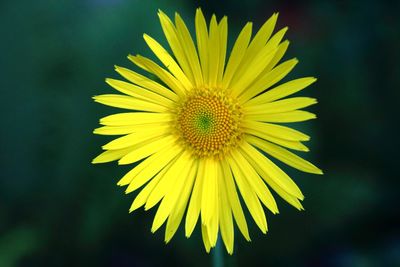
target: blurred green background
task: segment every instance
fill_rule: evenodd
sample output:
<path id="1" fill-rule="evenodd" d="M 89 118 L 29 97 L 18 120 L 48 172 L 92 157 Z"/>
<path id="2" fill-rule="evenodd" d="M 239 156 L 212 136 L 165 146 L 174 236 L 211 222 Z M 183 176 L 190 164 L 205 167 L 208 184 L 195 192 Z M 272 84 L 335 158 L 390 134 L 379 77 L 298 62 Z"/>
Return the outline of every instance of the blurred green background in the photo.
<path id="1" fill-rule="evenodd" d="M 118 77 L 113 70 L 113 64 L 134 68 L 126 58 L 129 53 L 151 56 L 142 38 L 144 31 L 165 43 L 157 16 L 157 8 L 163 9 L 170 16 L 178 10 L 192 28 L 196 6 L 201 6 L 208 19 L 215 12 L 219 18 L 228 14 L 230 44 L 246 21 L 254 21 L 256 30 L 275 10 L 280 12 L 278 27 L 289 26 L 287 37 L 291 42 L 286 58 L 297 56 L 301 62 L 289 77 L 316 76 L 320 80 L 301 94 L 318 98 L 320 104 L 310 109 L 318 114 L 319 119 L 297 126 L 312 136 L 311 151 L 306 157 L 325 170 L 325 176 L 312 176 L 283 167 L 301 187 L 305 195 L 305 212 L 298 212 L 279 198 L 280 215 L 268 214 L 269 233 L 264 237 L 249 218 L 252 242 L 248 244 L 237 232 L 234 257 L 225 255 L 226 266 L 341 266 L 345 267 L 400 266 L 399 191 L 400 181 L 395 167 L 399 162 L 398 149 L 400 82 L 399 2 L 371 1 L 267 1 L 262 0 L 206 1 L 173 0 L 167 1 L 112 0 L 4 1 L 0 2 L 1 113 L 2 117 L 1 143 L 0 216 L 0 267 L 23 266 L 210 266 L 211 258 L 204 250 L 198 226 L 193 237 L 187 241 L 181 228 L 170 244 L 164 245 L 162 229 L 154 235 L 149 231 L 155 211 L 127 213 L 134 195 L 124 195 L 124 188 L 116 187 L 116 182 L 131 166 L 120 167 L 113 163 L 93 166 L 90 162 L 100 151 L 100 146 L 109 140 L 105 137 L 91 135 L 100 118 L 116 111 L 92 102 L 91 95 L 113 92 L 104 82 L 105 77 Z"/>

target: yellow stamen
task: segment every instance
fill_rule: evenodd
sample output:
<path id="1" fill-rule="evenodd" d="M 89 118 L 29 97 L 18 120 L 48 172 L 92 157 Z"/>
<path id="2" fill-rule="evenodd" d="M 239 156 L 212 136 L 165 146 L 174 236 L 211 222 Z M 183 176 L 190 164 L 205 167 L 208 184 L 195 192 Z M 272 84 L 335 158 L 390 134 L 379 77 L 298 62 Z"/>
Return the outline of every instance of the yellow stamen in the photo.
<path id="1" fill-rule="evenodd" d="M 176 111 L 176 132 L 185 146 L 189 147 L 196 155 L 201 157 L 208 156 L 218 156 L 223 154 L 232 147 L 237 145 L 241 138 L 240 122 L 242 117 L 242 113 L 240 108 L 235 101 L 220 89 L 210 88 L 200 88 L 193 91 L 191 95 L 187 96 Z"/>

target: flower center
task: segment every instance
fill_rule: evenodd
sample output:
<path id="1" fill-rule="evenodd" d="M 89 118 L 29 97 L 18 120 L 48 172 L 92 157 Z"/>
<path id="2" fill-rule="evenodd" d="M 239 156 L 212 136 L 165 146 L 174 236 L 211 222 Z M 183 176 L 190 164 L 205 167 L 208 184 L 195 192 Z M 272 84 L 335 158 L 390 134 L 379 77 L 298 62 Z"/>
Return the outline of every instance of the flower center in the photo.
<path id="1" fill-rule="evenodd" d="M 241 133 L 239 126 L 242 115 L 239 107 L 232 99 L 222 92 L 216 89 L 203 89 L 197 89 L 183 101 L 177 111 L 177 120 L 176 129 L 183 143 L 191 149 L 197 156 L 208 156 L 221 155 L 237 144 L 241 137 Z"/>

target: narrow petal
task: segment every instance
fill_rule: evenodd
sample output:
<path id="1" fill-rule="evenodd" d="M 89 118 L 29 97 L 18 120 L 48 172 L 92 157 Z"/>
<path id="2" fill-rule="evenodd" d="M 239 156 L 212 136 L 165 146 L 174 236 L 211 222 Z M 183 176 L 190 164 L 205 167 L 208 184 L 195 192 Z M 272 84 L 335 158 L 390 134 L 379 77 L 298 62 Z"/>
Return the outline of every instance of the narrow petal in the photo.
<path id="1" fill-rule="evenodd" d="M 255 105 L 274 101 L 285 97 L 295 93 L 305 88 L 316 81 L 316 78 L 312 77 L 307 77 L 305 78 L 301 78 L 290 81 L 276 87 L 254 98 L 249 100 L 246 104 L 247 106 L 250 105 Z"/>
<path id="2" fill-rule="evenodd" d="M 283 189 L 272 179 L 270 177 L 258 163 L 243 150 L 243 152 L 248 156 L 246 157 L 251 164 L 254 168 L 272 189 L 281 197 L 286 201 L 297 209 L 300 210 L 304 210 L 304 209 L 299 200 L 299 199 L 289 193 Z"/>
<path id="3" fill-rule="evenodd" d="M 92 160 L 92 162 L 93 164 L 109 162 L 113 161 L 118 160 L 127 154 L 132 150 L 132 147 L 126 147 L 126 148 L 115 150 L 106 151 L 102 153 Z"/>
<path id="4" fill-rule="evenodd" d="M 264 132 L 253 129 L 246 129 L 246 136 L 253 135 L 258 137 L 269 141 L 274 143 L 294 150 L 308 152 L 309 150 L 307 146 L 298 141 L 292 141 L 279 138 L 272 135 L 270 135 Z"/>
<path id="5" fill-rule="evenodd" d="M 252 23 L 248 22 L 242 30 L 237 39 L 230 54 L 228 62 L 225 71 L 223 79 L 222 89 L 228 89 L 231 81 L 235 73 L 243 58 L 251 37 L 252 31 Z"/>
<path id="6" fill-rule="evenodd" d="M 174 92 L 160 84 L 150 79 L 131 70 L 122 67 L 116 66 L 115 65 L 115 70 L 123 77 L 129 81 L 135 84 L 167 98 L 175 102 L 178 100 L 178 97 Z"/>
<path id="7" fill-rule="evenodd" d="M 266 122 L 281 123 L 285 123 L 300 122 L 305 121 L 316 118 L 316 115 L 306 111 L 297 110 L 288 112 L 280 113 L 273 113 L 246 115 L 245 114 L 244 120 L 255 121 Z"/>
<path id="8" fill-rule="evenodd" d="M 168 108 L 143 100 L 136 99 L 130 96 L 121 95 L 115 94 L 106 94 L 93 97 L 94 101 L 102 104 L 114 107 L 126 109 L 142 111 L 157 112 L 164 112 L 168 111 Z"/>
<path id="9" fill-rule="evenodd" d="M 276 203 L 271 193 L 265 184 L 257 173 L 241 153 L 237 151 L 233 151 L 232 154 L 233 158 L 236 162 L 238 166 L 240 166 L 243 176 L 262 202 L 271 212 L 275 214 L 278 213 L 278 208 Z"/>
<path id="10" fill-rule="evenodd" d="M 220 57 L 220 40 L 217 21 L 215 15 L 213 15 L 210 22 L 209 39 L 210 54 L 209 63 L 209 76 L 208 74 L 209 79 L 208 84 L 213 87 L 216 87 L 217 85 L 218 74 L 220 62 L 219 63 Z"/>
<path id="11" fill-rule="evenodd" d="M 290 194 L 302 200 L 304 197 L 297 185 L 293 181 L 290 177 L 271 161 L 260 152 L 252 146 L 245 141 L 240 148 L 250 157 L 254 159 L 254 160 L 269 177 L 271 179 L 283 189 Z M 267 184 L 269 182 L 266 180 Z"/>
<path id="12" fill-rule="evenodd" d="M 257 55 L 260 50 L 264 47 L 271 35 L 275 27 L 276 22 L 278 17 L 278 13 L 274 13 L 262 26 L 252 40 L 247 50 L 246 51 L 246 55 L 242 65 L 244 65 L 252 61 Z"/>
<path id="13" fill-rule="evenodd" d="M 185 88 L 179 80 L 174 77 L 171 73 L 167 71 L 151 60 L 140 55 L 134 56 L 131 55 L 127 57 L 135 64 L 139 67 L 140 67 L 144 66 L 146 70 L 154 74 L 179 96 L 181 97 L 185 95 L 186 88 Z"/>
<path id="14" fill-rule="evenodd" d="M 221 164 L 218 169 L 218 174 L 219 180 L 218 178 L 219 198 L 219 224 L 220 226 L 222 239 L 225 245 L 226 249 L 229 254 L 233 254 L 234 238 L 234 230 L 232 217 L 231 206 L 228 199 L 226 185 L 225 187 L 224 176 Z"/>
<path id="15" fill-rule="evenodd" d="M 207 253 L 211 252 L 210 251 L 211 246 L 210 243 L 208 235 L 208 230 L 206 226 L 202 224 L 201 225 L 201 230 L 203 242 Z"/>
<path id="16" fill-rule="evenodd" d="M 145 133 L 147 132 L 141 133 L 133 133 L 113 140 L 106 144 L 102 146 L 102 149 L 107 150 L 115 150 L 122 149 L 130 146 L 133 151 L 135 148 L 134 146 L 139 144 L 143 146 L 145 141 L 150 140 L 154 141 L 162 137 L 170 134 L 166 127 L 164 131 L 160 131 L 152 132 L 151 134 Z"/>
<path id="17" fill-rule="evenodd" d="M 122 81 L 108 78 L 107 77 L 106 81 L 110 86 L 119 91 L 123 93 L 139 99 L 161 105 L 166 107 L 169 108 L 173 106 L 173 102 L 171 100 L 151 91 L 147 90 L 146 89 L 127 82 Z"/>
<path id="18" fill-rule="evenodd" d="M 245 107 L 243 109 L 244 114 L 258 114 L 279 113 L 286 112 L 304 108 L 317 103 L 317 101 L 315 98 L 303 97 L 295 97 L 267 103 L 258 105 L 253 105 Z"/>
<path id="19" fill-rule="evenodd" d="M 287 27 L 278 32 L 262 47 L 258 50 L 254 51 L 255 55 L 248 55 L 247 50 L 245 56 L 233 78 L 232 77 L 231 86 L 235 86 L 236 83 L 240 83 L 236 87 L 237 92 L 236 96 L 240 93 L 246 90 L 248 86 L 253 82 L 266 75 L 270 71 L 269 66 L 272 66 L 271 61 L 276 58 L 275 56 L 278 51 L 280 42 L 287 30 Z M 245 82 L 246 86 L 240 85 Z M 251 72 L 252 69 L 256 70 L 253 72 Z M 241 80 L 241 82 L 238 81 Z"/>
<path id="20" fill-rule="evenodd" d="M 298 63 L 298 59 L 292 59 L 282 63 L 269 72 L 263 76 L 259 77 L 256 82 L 251 85 L 239 98 L 240 103 L 244 103 L 253 97 L 272 86 L 286 76 L 294 67 Z"/>
<path id="21" fill-rule="evenodd" d="M 151 133 L 155 131 L 163 131 L 168 128 L 170 128 L 170 126 L 165 123 L 151 123 L 147 124 L 135 125 L 113 126 L 105 126 L 97 128 L 93 131 L 94 134 L 107 135 L 122 135 L 134 133 L 134 132 L 139 133 L 143 133 L 148 132 L 146 133 Z"/>
<path id="22" fill-rule="evenodd" d="M 218 26 L 219 37 L 220 47 L 219 45 L 220 50 L 219 55 L 219 62 L 218 69 L 217 86 L 221 88 L 225 65 L 227 46 L 228 26 L 227 18 L 225 15 L 221 20 Z"/>
<path id="23" fill-rule="evenodd" d="M 176 207 L 178 198 L 181 196 L 181 192 L 186 182 L 193 163 L 193 160 L 188 152 L 184 151 L 180 157 L 175 164 L 171 166 L 171 167 L 153 190 L 148 199 L 146 205 L 152 206 L 152 202 L 157 203 L 162 199 L 155 216 L 153 222 L 151 231 L 154 233 L 166 220 L 170 214 Z M 179 172 L 179 176 L 175 175 Z"/>
<path id="24" fill-rule="evenodd" d="M 218 216 L 218 201 L 217 203 L 218 196 L 218 165 L 215 159 L 211 158 L 205 158 L 204 161 L 205 161 L 204 178 L 202 191 L 201 206 L 201 220 L 203 225 L 209 226 L 213 217 Z M 214 237 L 209 236 L 210 240 Z"/>
<path id="25" fill-rule="evenodd" d="M 209 50 L 208 34 L 207 25 L 203 14 L 200 8 L 197 8 L 195 18 L 196 37 L 199 56 L 202 70 L 203 78 L 204 83 L 208 83 L 209 79 L 209 57 L 210 57 L 209 53 L 210 49 Z"/>
<path id="26" fill-rule="evenodd" d="M 117 162 L 121 165 L 130 164 L 140 160 L 149 156 L 155 153 L 165 147 L 170 146 L 175 142 L 176 142 L 176 138 L 170 135 L 164 137 L 152 139 L 153 140 L 143 142 L 135 146 L 136 149 L 129 153 Z"/>
<path id="27" fill-rule="evenodd" d="M 110 115 L 100 119 L 100 124 L 108 126 L 127 126 L 131 125 L 131 126 L 135 125 L 140 126 L 138 125 L 157 123 L 169 123 L 173 120 L 173 116 L 169 113 L 159 113 L 137 112 L 128 112 L 126 113 L 121 113 Z"/>
<path id="28" fill-rule="evenodd" d="M 192 72 L 189 60 L 186 57 L 185 52 L 181 43 L 177 35 L 177 31 L 174 25 L 170 19 L 166 14 L 159 10 L 158 14 L 162 28 L 171 49 L 174 55 L 185 74 L 191 82 L 192 84 L 196 84 L 194 75 Z"/>
<path id="29" fill-rule="evenodd" d="M 201 86 L 203 83 L 202 74 L 199 60 L 195 46 L 193 40 L 189 31 L 183 20 L 178 13 L 175 13 L 175 22 L 177 31 L 177 35 L 187 59 L 189 63 L 189 67 L 190 67 L 194 77 L 195 83 L 197 86 Z"/>
<path id="30" fill-rule="evenodd" d="M 177 230 L 185 212 L 192 189 L 197 172 L 198 165 L 198 161 L 195 162 L 191 169 L 183 188 L 176 206 L 172 211 L 168 219 L 165 232 L 165 242 L 167 243 L 170 241 Z"/>
<path id="31" fill-rule="evenodd" d="M 244 201 L 249 211 L 255 222 L 259 228 L 263 233 L 267 233 L 267 224 L 265 215 L 264 211 L 256 194 L 247 182 L 243 173 L 233 157 L 227 157 L 228 161 L 236 182 L 240 191 Z"/>
<path id="32" fill-rule="evenodd" d="M 128 212 L 132 212 L 137 209 L 143 206 L 146 202 L 148 198 L 148 197 L 152 191 L 157 185 L 166 172 L 170 167 L 173 164 L 174 160 L 173 160 L 167 164 L 163 168 L 155 177 L 150 180 L 138 194 L 135 198 Z"/>
<path id="33" fill-rule="evenodd" d="M 203 187 L 204 173 L 205 167 L 205 163 L 204 159 L 200 159 L 198 163 L 198 168 L 192 193 L 190 199 L 190 201 L 186 215 L 185 228 L 185 234 L 188 239 L 191 236 L 196 224 L 200 213 Z"/>
<path id="34" fill-rule="evenodd" d="M 250 136 L 246 138 L 246 141 L 262 150 L 266 153 L 287 164 L 288 165 L 305 172 L 317 174 L 323 174 L 321 170 L 311 163 L 307 161 L 287 150 L 281 147 L 255 137 Z"/>
<path id="35" fill-rule="evenodd" d="M 146 42 L 150 48 L 153 52 L 168 69 L 183 85 L 187 90 L 189 90 L 194 87 L 193 86 L 193 85 L 189 80 L 180 67 L 168 52 L 154 39 L 146 34 L 143 35 L 143 36 Z"/>
<path id="36" fill-rule="evenodd" d="M 135 190 L 147 182 L 151 178 L 155 175 L 169 163 L 173 159 L 181 152 L 181 148 L 177 145 L 172 146 L 167 146 L 163 149 L 147 158 L 141 162 L 130 171 L 123 176 L 118 183 L 119 186 L 124 186 L 130 184 L 127 189 L 125 193 L 129 193 Z M 137 178 L 138 174 L 141 174 L 140 177 Z"/>
<path id="37" fill-rule="evenodd" d="M 228 200 L 231 207 L 233 215 L 240 231 L 247 241 L 250 241 L 250 238 L 246 221 L 240 202 L 231 170 L 228 163 L 224 160 L 221 165 L 223 172 L 223 178 Z"/>
<path id="38" fill-rule="evenodd" d="M 311 140 L 309 136 L 301 132 L 288 127 L 275 124 L 266 123 L 250 121 L 244 121 L 242 125 L 245 129 L 250 129 L 258 131 L 262 133 L 268 133 L 268 135 L 274 136 L 274 137 L 291 141 L 306 141 Z"/>

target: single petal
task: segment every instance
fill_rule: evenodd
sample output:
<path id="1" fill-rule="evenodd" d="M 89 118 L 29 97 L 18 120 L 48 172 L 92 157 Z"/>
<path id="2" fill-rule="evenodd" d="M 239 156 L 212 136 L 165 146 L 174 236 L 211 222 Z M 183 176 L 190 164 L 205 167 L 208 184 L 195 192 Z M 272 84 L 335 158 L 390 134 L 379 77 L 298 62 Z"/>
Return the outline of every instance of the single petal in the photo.
<path id="1" fill-rule="evenodd" d="M 244 56 L 245 52 L 247 48 L 251 37 L 252 31 L 252 23 L 248 22 L 244 27 L 240 33 L 236 41 L 230 54 L 228 62 L 225 71 L 222 84 L 222 89 L 228 89 L 231 81 Z"/>
<path id="2" fill-rule="evenodd" d="M 189 198 L 193 188 L 195 177 L 196 179 L 198 165 L 198 161 L 196 160 L 190 171 L 184 184 L 184 188 L 179 196 L 179 200 L 176 205 L 174 209 L 172 210 L 167 222 L 165 233 L 165 242 L 167 243 L 170 241 L 177 230 L 182 219 L 188 203 Z"/>
<path id="3" fill-rule="evenodd" d="M 263 104 L 255 105 L 248 106 L 243 108 L 243 111 L 245 115 L 252 114 L 258 114 L 279 113 L 291 111 L 298 109 L 304 108 L 317 103 L 316 98 L 302 97 L 287 98 L 289 99 L 280 100 Z"/>
<path id="4" fill-rule="evenodd" d="M 272 113 L 260 114 L 246 115 L 244 116 L 244 120 L 255 121 L 265 122 L 282 123 L 288 123 L 305 121 L 316 118 L 316 115 L 307 111 L 295 110 L 296 111 L 292 111 L 281 113 Z"/>
<path id="5" fill-rule="evenodd" d="M 266 123 L 251 121 L 245 121 L 242 123 L 242 127 L 246 129 L 249 129 L 258 131 L 262 133 L 266 133 L 277 138 L 283 139 L 291 141 L 306 141 L 311 140 L 309 136 L 301 132 L 288 127 L 275 124 Z"/>
<path id="6" fill-rule="evenodd" d="M 130 96 L 121 95 L 113 94 L 106 94 L 93 97 L 94 101 L 102 104 L 114 107 L 126 109 L 142 111 L 157 112 L 164 112 L 168 111 L 168 108 L 143 100 L 136 99 Z"/>
<path id="7" fill-rule="evenodd" d="M 252 146 L 246 142 L 244 142 L 241 147 L 245 154 L 252 158 L 261 168 L 268 176 L 271 179 L 283 189 L 290 194 L 302 200 L 304 197 L 297 185 L 293 181 L 290 177 L 277 166 L 273 162 L 263 155 L 256 149 Z M 268 183 L 269 179 L 265 181 Z M 263 176 L 264 180 L 266 178 Z"/>
<path id="8" fill-rule="evenodd" d="M 122 67 L 116 66 L 115 65 L 115 70 L 123 77 L 129 81 L 139 86 L 147 89 L 162 96 L 171 100 L 175 102 L 178 100 L 178 97 L 174 92 L 160 84 L 150 79 L 131 70 Z"/>
<path id="9" fill-rule="evenodd" d="M 317 174 L 323 174 L 321 170 L 311 163 L 307 161 L 287 150 L 281 147 L 261 139 L 254 137 L 250 136 L 246 138 L 249 143 L 257 147 L 266 153 L 274 157 L 292 167 L 305 172 Z"/>
<path id="10" fill-rule="evenodd" d="M 167 107 L 168 108 L 172 107 L 173 106 L 173 102 L 171 100 L 151 91 L 147 90 L 146 89 L 127 82 L 122 81 L 108 78 L 107 77 L 106 81 L 110 86 L 119 91 L 123 93 L 142 100 L 150 102 Z"/>
<path id="11" fill-rule="evenodd" d="M 126 113 L 121 113 L 110 115 L 100 119 L 100 124 L 108 126 L 125 126 L 134 125 L 138 126 L 146 124 L 161 123 L 169 123 L 173 120 L 173 116 L 169 113 L 159 113 L 137 112 L 128 112 Z"/>
<path id="12" fill-rule="evenodd" d="M 189 80 L 185 74 L 180 67 L 168 52 L 154 39 L 145 33 L 143 36 L 147 44 L 153 52 L 168 69 L 183 85 L 187 90 L 193 89 L 193 85 Z"/>
<path id="13" fill-rule="evenodd" d="M 227 158 L 230 167 L 234 176 L 234 178 L 242 196 L 245 203 L 252 217 L 259 228 L 263 233 L 267 233 L 267 223 L 264 211 L 256 194 L 245 179 L 245 175 L 240 167 L 232 157 L 228 156 Z"/>
<path id="14" fill-rule="evenodd" d="M 239 96 L 239 102 L 244 103 L 253 97 L 272 86 L 286 76 L 294 67 L 298 63 L 298 59 L 292 59 L 282 63 L 269 72 L 263 76 L 259 77 L 243 94 Z"/>

